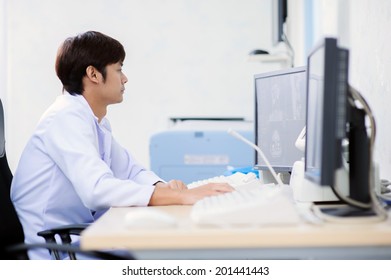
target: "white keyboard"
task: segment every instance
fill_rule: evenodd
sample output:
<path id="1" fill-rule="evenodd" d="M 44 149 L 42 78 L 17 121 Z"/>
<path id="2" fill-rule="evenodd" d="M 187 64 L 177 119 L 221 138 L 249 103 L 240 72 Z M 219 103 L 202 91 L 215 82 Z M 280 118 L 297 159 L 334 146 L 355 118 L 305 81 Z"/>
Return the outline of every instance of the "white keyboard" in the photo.
<path id="1" fill-rule="evenodd" d="M 226 227 L 232 225 L 254 226 L 277 225 L 294 225 L 301 221 L 300 216 L 292 197 L 292 191 L 288 185 L 280 186 L 272 184 L 266 185 L 258 185 L 258 187 L 244 188 L 237 188 L 237 190 L 230 193 L 226 193 L 221 195 L 207 197 L 196 202 L 192 207 L 191 218 L 194 223 L 201 225 L 209 225 Z"/>
<path id="2" fill-rule="evenodd" d="M 250 173 L 245 174 L 240 172 L 237 172 L 233 174 L 228 176 L 218 176 L 206 179 L 193 182 L 187 185 L 188 188 L 193 188 L 201 186 L 210 183 L 227 183 L 236 189 L 249 189 L 256 188 L 262 185 L 261 184 L 261 183 L 255 174 L 250 172 Z"/>

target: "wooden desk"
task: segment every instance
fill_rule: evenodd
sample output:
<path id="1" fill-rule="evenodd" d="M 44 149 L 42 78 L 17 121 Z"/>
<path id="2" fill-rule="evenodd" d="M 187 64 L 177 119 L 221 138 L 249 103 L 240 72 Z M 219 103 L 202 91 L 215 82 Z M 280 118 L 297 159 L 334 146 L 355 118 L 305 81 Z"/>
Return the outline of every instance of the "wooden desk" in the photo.
<path id="1" fill-rule="evenodd" d="M 391 259 L 391 221 L 381 223 L 353 225 L 328 224 L 316 225 L 304 223 L 297 226 L 265 227 L 240 227 L 230 228 L 202 227 L 194 225 L 189 218 L 191 206 L 165 206 L 155 208 L 169 213 L 176 216 L 178 220 L 178 226 L 167 229 L 127 229 L 125 223 L 125 215 L 130 211 L 135 211 L 135 207 L 123 208 L 112 208 L 95 223 L 82 233 L 80 242 L 83 249 L 128 249 L 134 251 L 139 258 L 166 259 L 242 259 L 274 259 L 278 258 L 299 259 L 317 258 L 322 259 Z"/>

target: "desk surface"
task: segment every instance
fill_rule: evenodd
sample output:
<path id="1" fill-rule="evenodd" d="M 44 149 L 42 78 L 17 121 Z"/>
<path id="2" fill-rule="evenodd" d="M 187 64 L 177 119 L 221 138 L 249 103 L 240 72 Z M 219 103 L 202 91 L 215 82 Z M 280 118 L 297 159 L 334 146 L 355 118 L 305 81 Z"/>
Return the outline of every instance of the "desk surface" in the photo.
<path id="1" fill-rule="evenodd" d="M 353 256 L 357 254 L 356 249 L 361 247 L 370 258 L 391 258 L 391 221 L 371 224 L 322 224 L 318 225 L 303 223 L 296 226 L 262 227 L 231 227 L 227 228 L 211 227 L 201 227 L 193 224 L 189 218 L 191 206 L 164 206 L 155 208 L 167 212 L 177 217 L 178 226 L 167 229 L 126 229 L 125 216 L 129 211 L 135 211 L 135 207 L 112 208 L 97 221 L 82 233 L 80 242 L 83 249 L 127 249 L 139 251 L 151 251 L 160 252 L 169 251 L 186 252 L 204 250 L 225 252 L 229 250 L 235 251 L 244 250 L 244 256 L 254 250 L 284 249 L 290 251 L 299 249 L 303 252 L 308 249 L 327 250 L 334 248 L 340 251 L 352 250 Z M 303 257 L 293 253 L 292 258 Z M 173 255 L 173 259 L 181 256 Z M 156 254 L 155 258 L 160 258 Z M 217 254 L 216 258 L 220 258 Z"/>

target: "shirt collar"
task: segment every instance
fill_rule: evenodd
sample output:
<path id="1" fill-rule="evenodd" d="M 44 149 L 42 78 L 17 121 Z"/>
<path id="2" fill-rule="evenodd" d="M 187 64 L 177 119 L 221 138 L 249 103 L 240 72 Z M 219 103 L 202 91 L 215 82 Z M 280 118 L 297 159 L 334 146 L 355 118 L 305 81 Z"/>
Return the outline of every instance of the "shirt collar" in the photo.
<path id="1" fill-rule="evenodd" d="M 92 110 L 84 96 L 80 94 L 74 94 L 72 95 L 67 92 L 63 94 L 66 94 L 70 96 L 75 97 L 77 101 L 83 105 L 89 111 L 93 117 L 97 125 L 102 126 L 111 131 L 111 128 L 109 123 L 106 117 L 103 117 L 100 123 L 98 117 L 95 116 Z"/>

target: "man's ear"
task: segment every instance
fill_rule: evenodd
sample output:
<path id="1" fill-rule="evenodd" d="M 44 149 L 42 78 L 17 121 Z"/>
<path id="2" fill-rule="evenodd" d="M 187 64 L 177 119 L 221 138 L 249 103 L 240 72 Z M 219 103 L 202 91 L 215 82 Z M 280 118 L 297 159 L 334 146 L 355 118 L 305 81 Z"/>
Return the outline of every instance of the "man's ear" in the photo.
<path id="1" fill-rule="evenodd" d="M 96 68 L 90 65 L 86 69 L 86 75 L 89 80 L 94 83 L 98 83 L 99 81 L 98 77 L 100 73 L 99 72 Z"/>

